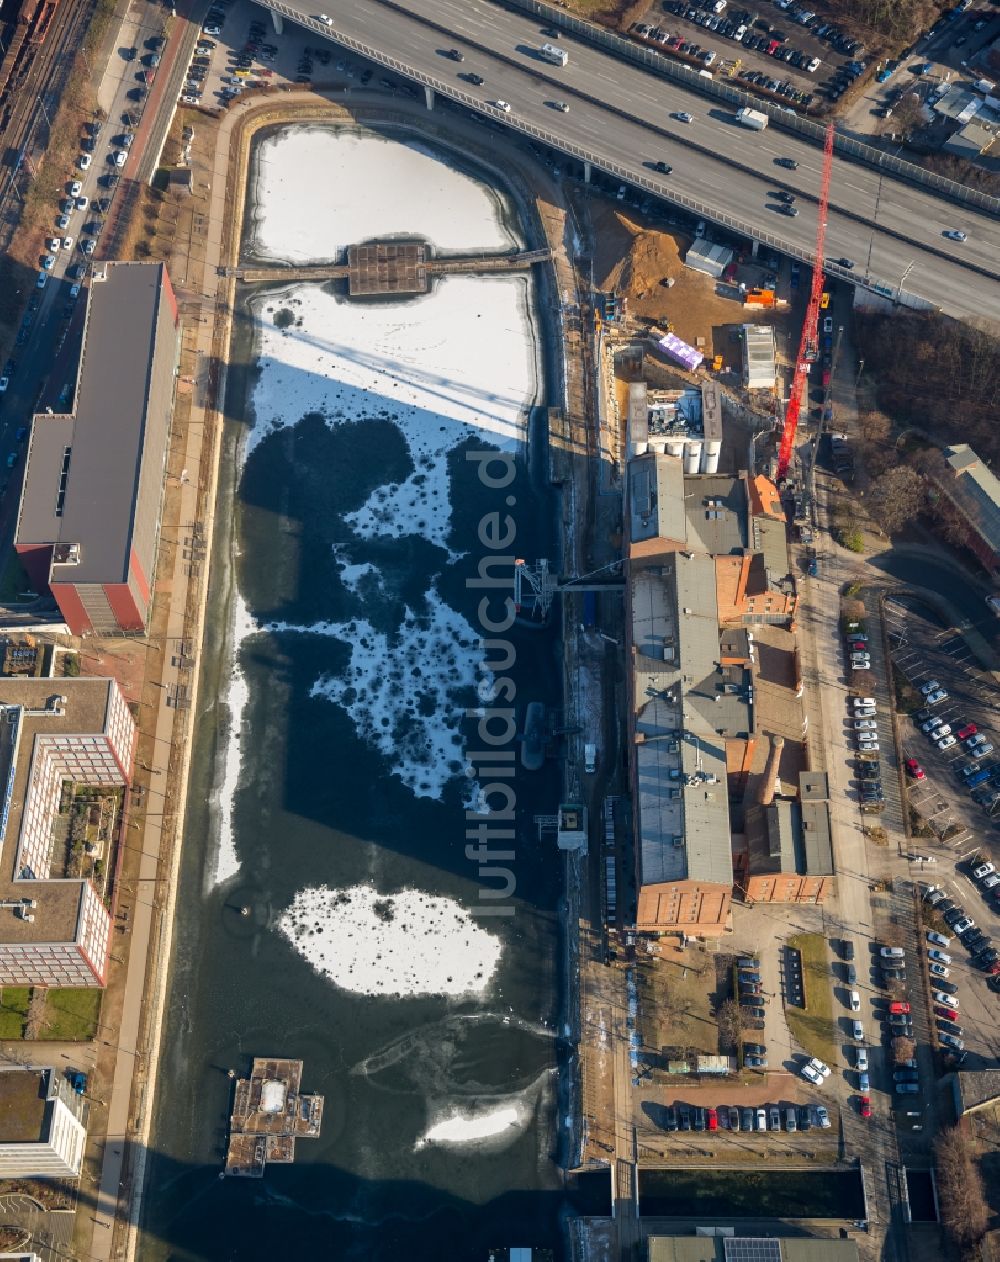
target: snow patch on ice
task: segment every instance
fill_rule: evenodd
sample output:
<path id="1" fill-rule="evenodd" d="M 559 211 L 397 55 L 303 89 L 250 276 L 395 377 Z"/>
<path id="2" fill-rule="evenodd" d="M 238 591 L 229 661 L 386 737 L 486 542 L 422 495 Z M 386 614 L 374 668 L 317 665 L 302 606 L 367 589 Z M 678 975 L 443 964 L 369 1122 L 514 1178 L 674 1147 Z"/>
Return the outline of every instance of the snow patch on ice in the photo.
<path id="1" fill-rule="evenodd" d="M 349 622 L 328 622 L 300 625 L 277 621 L 264 625 L 270 632 L 331 635 L 349 644 L 352 655 L 344 675 L 321 675 L 313 685 L 309 696 L 327 699 L 347 710 L 360 737 L 391 761 L 392 769 L 417 797 L 440 798 L 447 782 L 464 770 L 461 728 L 470 689 L 483 677 L 481 644 L 472 625 L 462 616 L 447 606 L 432 586 L 426 611 L 419 614 L 407 608 L 403 620 L 391 637 L 361 617 Z"/>
<path id="2" fill-rule="evenodd" d="M 360 885 L 344 889 L 311 886 L 300 890 L 276 924 L 282 934 L 319 974 L 345 990 L 370 996 L 480 995 L 487 989 L 495 973 L 502 951 L 500 939 L 476 924 L 471 913 L 454 900 L 409 888 L 393 894 L 381 894 L 372 886 Z"/>
<path id="3" fill-rule="evenodd" d="M 419 1149 L 429 1144 L 454 1145 L 463 1145 L 498 1139 L 509 1141 L 516 1137 L 522 1129 L 523 1121 L 516 1106 L 505 1104 L 488 1111 L 470 1114 L 455 1110 L 430 1127 L 414 1147 Z"/>
<path id="4" fill-rule="evenodd" d="M 212 884 L 217 885 L 236 875 L 240 869 L 240 862 L 236 847 L 232 819 L 234 803 L 242 765 L 242 747 L 241 742 L 244 714 L 249 698 L 249 689 L 240 659 L 244 642 L 257 631 L 257 626 L 238 588 L 234 586 L 233 613 L 232 659 L 231 673 L 225 698 L 229 713 L 229 728 L 225 751 L 222 781 L 219 792 L 219 841 L 215 856 L 215 863 Z"/>
<path id="5" fill-rule="evenodd" d="M 518 249 L 523 243 L 502 218 L 500 200 L 491 188 L 447 163 L 441 154 L 402 136 L 393 140 L 356 130 L 299 126 L 282 130 L 260 144 L 258 152 L 253 250 L 259 257 L 297 264 L 338 260 L 348 245 L 390 237 L 423 237 L 439 249 L 451 252 Z"/>

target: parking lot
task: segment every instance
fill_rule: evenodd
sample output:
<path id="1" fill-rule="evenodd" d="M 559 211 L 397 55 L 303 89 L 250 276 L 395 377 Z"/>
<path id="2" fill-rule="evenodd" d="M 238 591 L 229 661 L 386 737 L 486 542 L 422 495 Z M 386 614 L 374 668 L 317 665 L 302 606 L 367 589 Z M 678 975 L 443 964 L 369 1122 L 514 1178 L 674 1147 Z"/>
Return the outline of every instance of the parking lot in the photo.
<path id="1" fill-rule="evenodd" d="M 286 24 L 283 34 L 276 33 L 266 11 L 243 0 L 215 0 L 202 25 L 201 34 L 189 60 L 179 99 L 181 104 L 216 109 L 229 103 L 248 89 L 293 83 L 305 86 L 314 82 L 330 85 L 357 83 L 363 87 L 372 80 L 374 72 L 366 63 L 352 61 L 350 57 L 293 24 Z"/>
<path id="2" fill-rule="evenodd" d="M 915 826 L 928 825 L 925 836 L 915 836 L 909 856 L 911 869 L 925 894 L 920 907 L 925 924 L 952 939 L 941 956 L 931 959 L 926 939 L 921 944 L 920 978 L 938 1043 L 942 1033 L 955 1035 L 965 1047 L 967 1068 L 981 1068 L 994 1063 L 1000 1049 L 996 1028 L 999 998 L 989 973 L 1000 932 L 1000 876 L 987 869 L 997 853 L 994 830 L 1000 811 L 1000 760 L 994 747 L 1000 723 L 994 681 L 979 666 L 960 635 L 919 602 L 898 595 L 885 603 L 886 620 L 896 671 L 906 679 L 908 712 L 899 714 L 899 732 L 908 801 L 916 815 Z M 952 1014 L 932 993 L 943 980 L 959 1003 Z"/>
<path id="3" fill-rule="evenodd" d="M 932 612 L 916 603 L 897 598 L 887 604 L 886 615 L 894 665 L 923 700 L 909 715 L 900 715 L 900 737 L 904 761 L 914 759 L 918 768 L 909 768 L 908 800 L 955 855 L 962 856 L 989 839 L 1000 815 L 1000 757 L 997 736 L 1000 731 L 1000 714 L 993 679 L 979 667 L 961 636 L 942 625 Z M 922 691 L 935 681 L 946 696 L 928 706 Z M 951 729 L 943 736 L 933 737 L 933 731 Z"/>
<path id="4" fill-rule="evenodd" d="M 732 76 L 762 95 L 805 111 L 818 100 L 820 87 L 835 101 L 846 84 L 863 73 L 866 64 L 864 48 L 838 28 L 802 4 L 780 0 L 760 11 L 741 8 L 724 0 L 664 0 L 661 14 L 654 11 L 631 28 L 631 36 L 667 55 L 710 74 Z"/>

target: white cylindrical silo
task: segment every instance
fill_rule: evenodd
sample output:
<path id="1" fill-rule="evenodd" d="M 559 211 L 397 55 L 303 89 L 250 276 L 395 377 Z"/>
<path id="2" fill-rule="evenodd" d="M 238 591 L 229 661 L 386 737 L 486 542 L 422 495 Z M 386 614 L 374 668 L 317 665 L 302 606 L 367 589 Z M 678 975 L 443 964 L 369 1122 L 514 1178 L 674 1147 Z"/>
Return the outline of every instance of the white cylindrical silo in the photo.
<path id="1" fill-rule="evenodd" d="M 701 458 L 701 472 L 707 474 L 714 474 L 718 472 L 722 441 L 716 440 L 705 440 Z"/>
<path id="2" fill-rule="evenodd" d="M 699 470 L 703 445 L 702 441 L 698 439 L 689 439 L 685 447 L 684 464 L 684 470 L 685 474 L 692 475 L 697 474 Z"/>
<path id="3" fill-rule="evenodd" d="M 685 447 L 685 440 L 683 436 L 672 436 L 666 438 L 666 451 L 668 455 L 679 458 L 683 458 Z"/>

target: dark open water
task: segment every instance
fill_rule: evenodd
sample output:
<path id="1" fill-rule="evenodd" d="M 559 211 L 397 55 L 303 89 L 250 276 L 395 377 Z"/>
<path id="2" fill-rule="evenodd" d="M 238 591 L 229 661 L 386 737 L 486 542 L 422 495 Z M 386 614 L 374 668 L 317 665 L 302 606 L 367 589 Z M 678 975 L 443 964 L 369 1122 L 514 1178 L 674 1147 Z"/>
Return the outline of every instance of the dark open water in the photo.
<path id="1" fill-rule="evenodd" d="M 473 906 L 479 882 L 465 854 L 462 784 L 456 780 L 443 802 L 417 798 L 392 774 L 389 762 L 359 740 L 345 711 L 308 693 L 318 677 L 344 668 L 348 649 L 329 635 L 274 634 L 249 641 L 244 663 L 250 685 L 241 784 L 233 815 L 242 871 L 230 887 L 207 889 L 212 857 L 226 661 L 225 630 L 235 568 L 244 597 L 257 618 L 300 624 L 349 618 L 358 600 L 339 583 L 331 545 L 350 536 L 341 516 L 364 500 L 372 486 L 405 475 L 410 457 L 391 425 L 375 420 L 330 430 L 315 416 L 260 443 L 239 476 L 236 459 L 249 375 L 234 369 L 230 377 L 220 521 L 235 521 L 234 535 L 220 529 L 213 559 L 210 619 L 185 839 L 172 975 L 144 1205 L 143 1259 L 366 1259 L 481 1259 L 489 1245 L 557 1244 L 559 1218 L 567 1204 L 555 1159 L 564 1131 L 558 1107 L 560 937 L 556 918 L 561 869 L 552 844 L 539 845 L 532 816 L 554 811 L 559 785 L 554 769 L 517 775 L 515 915 L 483 922 L 504 941 L 495 983 L 482 999 L 363 998 L 338 989 L 316 973 L 272 926 L 303 886 L 372 884 L 385 893 L 411 887 Z M 269 1168 L 262 1182 L 219 1178 L 232 1091 L 226 1070 L 248 1071 L 251 1055 L 302 1057 L 305 1089 L 326 1094 L 322 1139 L 299 1142 L 294 1166 Z M 351 546 L 353 561 L 372 560 L 384 582 L 364 614 L 392 633 L 405 604 L 418 607 L 436 574 L 442 598 L 474 622 L 478 595 L 464 588 L 481 549 L 455 564 L 430 544 L 412 538 Z M 501 1102 L 516 1104 L 526 1119 L 515 1140 L 502 1146 L 414 1147 L 429 1124 L 454 1107 L 465 1112 Z M 559 674 L 555 634 L 514 633 L 519 721 L 528 700 L 557 701 Z M 517 474 L 517 549 L 554 557 L 548 489 L 522 461 Z M 476 523 L 505 492 L 486 492 L 457 452 L 451 464 L 455 552 L 474 545 Z M 246 330 L 237 354 L 251 361 Z"/>

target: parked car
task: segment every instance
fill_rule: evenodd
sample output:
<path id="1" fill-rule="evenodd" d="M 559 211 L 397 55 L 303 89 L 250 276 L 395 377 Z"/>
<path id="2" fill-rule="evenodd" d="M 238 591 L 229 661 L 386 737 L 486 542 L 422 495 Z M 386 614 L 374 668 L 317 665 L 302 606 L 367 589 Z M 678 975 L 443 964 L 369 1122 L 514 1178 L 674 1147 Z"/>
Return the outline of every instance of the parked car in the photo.
<path id="1" fill-rule="evenodd" d="M 951 939 L 947 936 L 933 930 L 926 933 L 926 938 L 929 943 L 946 949 L 951 943 Z M 940 958 L 934 956 L 934 952 L 929 952 L 933 958 Z M 950 962 L 950 960 L 946 960 L 943 962 Z"/>
<path id="2" fill-rule="evenodd" d="M 914 758 L 908 758 L 905 765 L 908 774 L 917 780 L 921 780 L 925 778 L 925 773 L 918 761 Z"/>
<path id="3" fill-rule="evenodd" d="M 984 862 L 973 869 L 973 875 L 978 881 L 995 872 L 995 865 L 991 862 Z"/>

